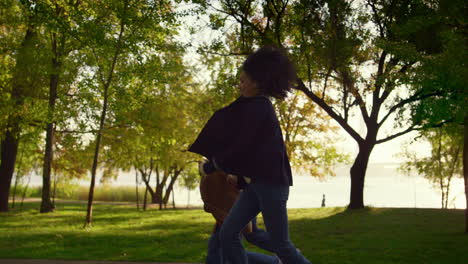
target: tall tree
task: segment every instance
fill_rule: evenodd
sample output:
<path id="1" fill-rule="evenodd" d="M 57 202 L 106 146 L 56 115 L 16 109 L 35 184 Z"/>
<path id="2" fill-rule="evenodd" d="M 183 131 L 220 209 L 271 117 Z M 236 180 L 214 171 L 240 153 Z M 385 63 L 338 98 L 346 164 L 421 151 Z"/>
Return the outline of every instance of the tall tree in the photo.
<path id="1" fill-rule="evenodd" d="M 45 34 L 48 38 L 48 43 L 50 47 L 50 65 L 47 72 L 49 79 L 47 117 L 45 123 L 46 130 L 45 147 L 43 161 L 43 172 L 42 197 L 40 209 L 42 213 L 53 211 L 55 207 L 51 200 L 51 170 L 54 157 L 54 143 L 56 135 L 57 121 L 57 104 L 57 100 L 67 94 L 73 78 L 67 78 L 68 76 L 63 76 L 63 72 L 66 72 L 65 67 L 67 67 L 67 60 L 71 52 L 78 49 L 79 43 L 71 38 L 71 29 L 75 23 L 69 15 L 71 10 L 76 8 L 80 1 L 54 1 L 42 1 L 38 3 L 38 7 L 45 18 L 44 29 L 49 35 Z M 76 72 L 72 69 L 68 69 L 68 72 Z M 62 81 L 64 85 L 59 86 Z M 75 62 L 74 67 L 78 67 Z M 64 116 L 62 112 L 62 120 Z M 68 83 L 63 82 L 68 80 Z"/>
<path id="2" fill-rule="evenodd" d="M 89 79 L 89 86 L 96 88 L 94 92 L 98 99 L 94 104 L 100 107 L 95 136 L 95 151 L 91 173 L 91 179 L 86 220 L 86 225 L 91 225 L 93 197 L 96 175 L 99 162 L 99 153 L 108 115 L 113 110 L 109 108 L 115 95 L 119 90 L 119 85 L 118 73 L 127 67 L 126 60 L 138 60 L 144 63 L 146 59 L 144 54 L 133 53 L 138 50 L 150 53 L 164 47 L 169 34 L 173 31 L 176 20 L 170 1 L 147 1 L 127 0 L 121 1 L 107 0 L 95 2 L 86 2 L 79 6 L 77 14 L 81 22 L 77 33 L 87 47 L 85 54 L 89 69 L 95 74 L 96 80 L 91 75 Z M 88 110 L 91 116 L 95 115 L 94 110 Z"/>
<path id="3" fill-rule="evenodd" d="M 465 64 L 468 59 L 466 12 L 467 14 L 468 8 L 466 1 L 452 0 L 437 0 L 432 4 L 437 11 L 437 16 L 431 17 L 442 25 L 440 34 L 436 36 L 432 36 L 433 41 L 427 41 L 430 43 L 437 41 L 441 43 L 441 52 L 430 56 L 425 56 L 417 73 L 416 77 L 413 81 L 413 87 L 423 90 L 427 93 L 437 93 L 440 95 L 430 100 L 424 101 L 415 106 L 412 113 L 413 123 L 422 123 L 427 127 L 435 126 L 445 123 L 454 123 L 464 128 L 463 167 L 463 171 L 465 186 L 465 192 L 467 208 L 465 210 L 465 232 L 468 233 L 468 116 L 467 112 L 468 100 L 468 92 L 466 85 L 468 82 L 468 69 Z"/>
<path id="4" fill-rule="evenodd" d="M 231 48 L 228 54 L 246 54 L 259 45 L 274 44 L 287 49 L 296 63 L 298 70 L 298 77 L 296 89 L 304 93 L 308 98 L 319 106 L 345 130 L 358 144 L 358 153 L 350 170 L 351 184 L 349 209 L 364 208 L 364 184 L 367 166 L 373 149 L 377 144 L 384 143 L 421 127 L 418 123 L 400 126 L 388 131 L 388 121 L 403 115 L 409 107 L 419 101 L 427 99 L 438 94 L 406 89 L 424 54 L 433 54 L 439 52 L 441 42 L 433 41 L 433 36 L 438 34 L 441 26 L 439 22 L 431 19 L 437 12 L 428 2 L 416 0 L 406 1 L 380 0 L 376 1 L 360 1 L 328 0 L 318 1 L 304 0 L 291 2 L 286 0 L 257 1 L 220 1 L 220 5 L 208 5 L 213 13 L 212 24 L 236 25 L 234 37 L 237 41 L 237 45 Z M 352 125 L 351 117 L 358 115 L 367 128 L 365 135 L 361 135 Z M 223 47 L 223 43 L 218 40 L 206 50 L 217 52 L 216 48 Z"/>
<path id="5" fill-rule="evenodd" d="M 9 45 L 0 47 L 5 51 L 2 55 L 3 63 L 7 65 L 6 74 L 2 79 L 2 98 L 6 98 L 5 102 L 6 108 L 2 107 L 4 114 L 4 120 L 2 120 L 1 140 L 0 167 L 0 212 L 4 212 L 8 211 L 8 200 L 12 177 L 13 176 L 22 126 L 34 124 L 40 106 L 34 99 L 40 97 L 40 93 L 44 85 L 44 79 L 41 73 L 45 70 L 43 66 L 44 54 L 42 49 L 43 45 L 38 37 L 38 28 L 40 24 L 40 18 L 35 1 L 26 1 L 19 3 L 16 1 L 10 1 L 6 5 L 2 5 L 1 13 L 6 15 L 1 17 L 6 21 L 0 33 L 6 38 L 2 43 Z"/>

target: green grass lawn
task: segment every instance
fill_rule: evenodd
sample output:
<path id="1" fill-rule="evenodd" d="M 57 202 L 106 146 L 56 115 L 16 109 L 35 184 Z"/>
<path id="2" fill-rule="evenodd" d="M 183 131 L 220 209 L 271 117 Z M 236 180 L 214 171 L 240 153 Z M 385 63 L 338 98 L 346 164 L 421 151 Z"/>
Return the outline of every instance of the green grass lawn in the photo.
<path id="1" fill-rule="evenodd" d="M 0 258 L 24 258 L 90 260 L 147 261 L 174 262 L 203 262 L 206 252 L 206 247 L 213 225 L 212 217 L 201 210 L 167 210 L 161 211 L 154 209 L 145 212 L 137 211 L 134 207 L 118 205 L 94 205 L 93 228 L 83 229 L 86 207 L 82 204 L 58 204 L 56 212 L 47 214 L 38 213 L 39 203 L 26 203 L 23 212 L 14 211 L 0 215 Z M 319 209 L 291 209 L 289 213 L 291 240 L 315 264 L 355 264 L 370 263 L 374 264 L 417 263 L 464 264 L 468 263 L 468 235 L 463 233 L 464 211 L 458 210 L 372 208 L 349 212 L 341 208 L 323 208 Z M 250 250 L 258 251 L 253 247 L 249 246 Z"/>

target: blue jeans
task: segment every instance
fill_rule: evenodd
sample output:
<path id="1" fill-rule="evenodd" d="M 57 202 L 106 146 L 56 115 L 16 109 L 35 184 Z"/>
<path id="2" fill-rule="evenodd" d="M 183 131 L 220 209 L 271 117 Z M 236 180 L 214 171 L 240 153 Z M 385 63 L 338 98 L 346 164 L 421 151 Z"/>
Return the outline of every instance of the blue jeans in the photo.
<path id="1" fill-rule="evenodd" d="M 252 224 L 252 232 L 250 233 L 244 234 L 245 239 L 250 243 L 259 247 L 265 250 L 272 252 L 274 251 L 274 248 L 271 242 L 270 235 L 265 230 L 258 228 L 257 223 L 257 217 L 255 217 L 251 220 Z"/>
<path id="2" fill-rule="evenodd" d="M 211 236 L 209 240 L 208 247 L 208 252 L 206 262 L 206 264 L 224 264 L 231 263 L 224 259 L 223 260 L 223 255 L 221 249 L 218 230 L 216 230 Z M 246 251 L 246 255 L 249 263 L 254 264 L 278 264 L 278 260 L 276 257 L 263 254 L 259 253 Z"/>
<path id="3" fill-rule="evenodd" d="M 284 264 L 311 264 L 295 247 L 289 239 L 288 221 L 287 210 L 286 206 L 289 194 L 289 186 L 271 185 L 253 183 L 246 186 L 224 221 L 220 231 L 220 239 L 223 256 L 233 264 L 248 264 L 248 258 L 246 252 L 241 243 L 239 234 L 242 229 L 250 221 L 261 211 L 267 231 L 262 237 L 267 245 L 271 246 L 272 252 L 276 253 Z"/>

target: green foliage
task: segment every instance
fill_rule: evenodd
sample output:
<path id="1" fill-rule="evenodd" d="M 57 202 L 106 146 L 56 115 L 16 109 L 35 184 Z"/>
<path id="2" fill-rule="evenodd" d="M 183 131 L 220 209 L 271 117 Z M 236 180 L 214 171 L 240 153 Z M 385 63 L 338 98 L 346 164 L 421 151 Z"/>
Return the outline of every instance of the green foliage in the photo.
<path id="1" fill-rule="evenodd" d="M 402 155 L 408 160 L 402 166 L 402 170 L 408 174 L 410 174 L 415 171 L 429 180 L 434 186 L 440 190 L 441 194 L 441 200 L 442 208 L 448 208 L 451 181 L 453 177 L 461 177 L 463 173 L 463 132 L 460 127 L 455 125 L 439 128 L 434 128 L 423 131 L 418 139 L 428 142 L 431 147 L 431 154 L 427 157 L 420 157 L 417 152 L 407 151 Z"/>
<path id="2" fill-rule="evenodd" d="M 179 183 L 179 185 L 186 188 L 190 190 L 194 190 L 199 185 L 200 179 L 200 175 L 198 169 L 198 164 L 196 163 L 191 163 L 189 167 L 181 176 Z"/>
<path id="3" fill-rule="evenodd" d="M 330 144 L 330 142 L 335 142 L 339 139 L 333 134 L 338 128 L 330 123 L 331 119 L 314 104 L 309 101 L 298 91 L 294 91 L 292 95 L 284 101 L 276 101 L 275 104 L 279 119 L 284 135 L 287 152 L 293 168 L 302 173 L 306 173 L 312 176 L 324 179 L 327 176 L 335 176 L 333 170 L 336 163 L 345 163 L 349 159 L 347 155 L 339 153 L 335 144 Z"/>
<path id="4" fill-rule="evenodd" d="M 454 122 L 459 124 L 463 124 L 468 104 L 468 91 L 467 87 L 468 79 L 468 71 L 465 65 L 468 58 L 468 51 L 465 45 L 467 40 L 465 36 L 459 35 L 462 33 L 450 32 L 445 32 L 442 36 L 444 45 L 442 53 L 425 58 L 416 78 L 414 80 L 415 86 L 429 93 L 436 93 L 438 96 L 432 100 L 423 101 L 413 109 L 413 122 L 419 122 L 424 124 L 428 127 L 443 122 Z"/>

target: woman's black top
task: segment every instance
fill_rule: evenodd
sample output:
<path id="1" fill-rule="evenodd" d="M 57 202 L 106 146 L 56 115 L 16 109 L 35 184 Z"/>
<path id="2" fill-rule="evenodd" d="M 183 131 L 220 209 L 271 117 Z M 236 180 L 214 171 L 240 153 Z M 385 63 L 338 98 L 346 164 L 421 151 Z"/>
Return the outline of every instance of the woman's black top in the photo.
<path id="1" fill-rule="evenodd" d="M 241 96 L 231 104 L 215 112 L 188 150 L 204 156 L 210 160 L 214 160 L 217 166 L 227 173 L 251 178 L 252 183 L 260 183 L 292 186 L 292 175 L 289 160 L 287 155 L 279 122 L 272 104 L 270 100 L 264 96 L 246 97 Z"/>

